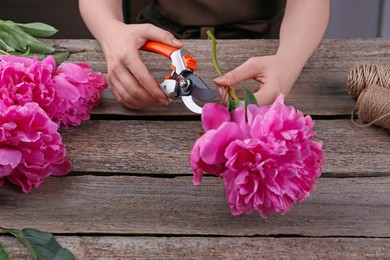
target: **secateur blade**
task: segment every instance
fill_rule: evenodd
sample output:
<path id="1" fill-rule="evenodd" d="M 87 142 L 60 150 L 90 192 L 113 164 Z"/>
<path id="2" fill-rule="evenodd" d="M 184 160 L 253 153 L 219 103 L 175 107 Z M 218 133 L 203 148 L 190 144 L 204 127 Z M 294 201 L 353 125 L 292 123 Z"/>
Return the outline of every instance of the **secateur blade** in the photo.
<path id="1" fill-rule="evenodd" d="M 191 96 L 183 96 L 181 97 L 184 104 L 189 110 L 195 113 L 200 114 L 202 113 L 202 107 L 201 107 L 195 103 Z"/>
<path id="2" fill-rule="evenodd" d="M 193 72 L 192 73 L 188 73 L 185 78 L 191 82 L 192 86 L 190 94 L 192 97 L 198 100 L 205 101 L 210 100 L 216 97 L 216 94 L 206 86 L 206 84 L 202 81 L 200 77 L 198 76 Z"/>

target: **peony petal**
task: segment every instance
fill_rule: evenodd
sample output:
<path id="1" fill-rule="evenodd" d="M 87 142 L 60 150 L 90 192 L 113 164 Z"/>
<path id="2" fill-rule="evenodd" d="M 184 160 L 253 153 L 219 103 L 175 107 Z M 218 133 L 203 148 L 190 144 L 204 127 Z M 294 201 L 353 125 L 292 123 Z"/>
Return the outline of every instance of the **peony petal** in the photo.
<path id="1" fill-rule="evenodd" d="M 66 100 L 72 102 L 76 102 L 81 96 L 78 90 L 77 89 L 67 78 L 56 75 L 52 79 L 49 84 L 53 84 L 56 86 L 57 90 L 57 95 L 59 99 Z"/>
<path id="2" fill-rule="evenodd" d="M 68 78 L 73 81 L 79 83 L 88 83 L 88 77 L 83 68 L 76 64 L 75 64 L 64 62 L 58 68 L 56 73 L 59 75 L 62 73 L 63 73 L 67 76 L 65 77 Z"/>
<path id="3" fill-rule="evenodd" d="M 206 103 L 203 108 L 202 113 L 202 125 L 205 131 L 206 131 L 219 128 L 222 123 L 231 121 L 230 120 L 230 115 L 226 107 L 220 105 L 216 103 Z"/>
<path id="4" fill-rule="evenodd" d="M 200 149 L 200 156 L 204 162 L 210 164 L 214 164 L 225 163 L 227 160 L 224 155 L 225 149 L 232 141 L 237 140 L 244 139 L 245 136 L 241 129 L 235 123 L 229 122 L 225 122 L 216 130 L 210 130 L 209 132 L 213 134 L 205 136 L 206 140 L 204 141 L 203 145 Z"/>
<path id="5" fill-rule="evenodd" d="M 10 166 L 13 170 L 20 162 L 22 157 L 22 153 L 19 151 L 14 149 L 6 148 L 0 148 L 0 166 Z M 0 174 L 1 176 L 1 171 Z"/>

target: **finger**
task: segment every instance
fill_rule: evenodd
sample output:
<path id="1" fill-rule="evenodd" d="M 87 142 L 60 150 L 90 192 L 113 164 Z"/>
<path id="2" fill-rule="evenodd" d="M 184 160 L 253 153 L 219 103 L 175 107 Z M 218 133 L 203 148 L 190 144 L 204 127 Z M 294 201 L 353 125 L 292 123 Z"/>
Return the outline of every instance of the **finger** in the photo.
<path id="1" fill-rule="evenodd" d="M 220 86 L 236 85 L 237 84 L 244 80 L 257 76 L 259 72 L 259 70 L 255 65 L 255 61 L 251 58 L 233 70 L 218 78 L 214 79 L 214 83 Z"/>
<path id="2" fill-rule="evenodd" d="M 152 76 L 146 66 L 141 60 L 138 54 L 139 53 L 131 55 L 131 57 L 137 57 L 138 58 L 129 59 L 124 62 L 127 68 L 138 83 L 137 85 L 142 88 L 147 92 L 149 96 L 160 103 L 165 105 L 169 105 L 169 101 L 167 96 L 163 93 L 158 84 Z"/>
<path id="3" fill-rule="evenodd" d="M 147 106 L 154 105 L 159 102 L 149 95 L 145 89 L 140 86 L 138 82 L 131 74 L 127 69 L 123 67 L 117 70 L 111 74 L 110 80 L 117 96 L 118 101 L 125 105 L 126 107 L 136 109 L 142 108 Z"/>
<path id="4" fill-rule="evenodd" d="M 145 30 L 149 40 L 160 42 L 169 45 L 173 47 L 180 48 L 183 46 L 183 43 L 177 39 L 169 32 L 153 25 L 148 25 Z"/>
<path id="5" fill-rule="evenodd" d="M 114 84 L 109 84 L 113 87 L 111 88 L 116 99 L 120 104 L 121 102 L 122 104 L 123 100 L 119 94 L 118 93 L 116 89 L 113 85 Z"/>
<path id="6" fill-rule="evenodd" d="M 126 107 L 132 109 L 139 109 L 143 107 L 144 107 L 144 102 L 143 102 L 139 99 L 135 98 L 126 92 L 125 88 L 123 86 L 119 81 L 115 80 L 113 80 L 113 91 L 115 96 L 119 103 L 123 104 Z"/>
<path id="7" fill-rule="evenodd" d="M 275 88 L 270 87 L 263 85 L 254 95 L 259 105 L 268 105 L 272 104 L 275 100 L 281 93 L 275 90 Z"/>

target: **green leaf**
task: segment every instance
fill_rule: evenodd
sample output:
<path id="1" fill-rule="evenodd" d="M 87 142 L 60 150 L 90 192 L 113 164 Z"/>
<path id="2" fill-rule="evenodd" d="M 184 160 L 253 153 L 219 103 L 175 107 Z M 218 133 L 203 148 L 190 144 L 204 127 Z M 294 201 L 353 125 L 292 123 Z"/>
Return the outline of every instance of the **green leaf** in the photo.
<path id="1" fill-rule="evenodd" d="M 0 38 L 0 50 L 3 50 L 8 53 L 9 52 L 15 51 L 15 49 L 11 46 L 10 46 Z"/>
<path id="2" fill-rule="evenodd" d="M 9 259 L 8 254 L 3 245 L 0 243 L 0 259 L 4 260 L 8 260 Z"/>
<path id="3" fill-rule="evenodd" d="M 237 98 L 232 97 L 234 103 L 236 107 L 237 107 L 241 106 L 245 104 L 244 101 L 241 100 Z"/>
<path id="4" fill-rule="evenodd" d="M 59 31 L 55 28 L 47 24 L 39 22 L 36 22 L 32 23 L 23 23 L 25 24 L 19 23 L 14 23 L 25 32 L 33 36 L 38 37 L 49 37 L 53 35 Z"/>
<path id="5" fill-rule="evenodd" d="M 236 106 L 233 100 L 231 99 L 233 98 L 229 98 L 228 101 L 228 107 L 227 107 L 229 112 L 234 111 L 232 110 L 236 109 Z"/>
<path id="6" fill-rule="evenodd" d="M 258 105 L 257 101 L 255 97 L 252 92 L 250 92 L 247 88 L 243 86 L 242 88 L 243 88 L 245 99 L 245 106 L 249 106 L 247 105 L 252 104 Z"/>
<path id="7" fill-rule="evenodd" d="M 75 259 L 72 253 L 67 249 L 62 247 L 56 240 L 53 235 L 47 232 L 43 232 L 36 229 L 31 228 L 27 228 L 22 230 L 25 237 L 31 244 L 34 249 L 36 254 L 40 260 L 46 259 L 55 260 L 63 259 L 63 260 L 67 259 L 71 260 Z"/>
<path id="8" fill-rule="evenodd" d="M 67 249 L 62 247 L 55 239 L 53 235 L 47 232 L 43 232 L 36 229 L 31 228 L 27 228 L 22 230 L 14 229 L 8 229 L 0 228 L 6 232 L 13 235 L 26 246 L 28 250 L 32 256 L 34 260 L 68 260 L 73 260 L 75 259 L 72 253 Z"/>
<path id="9" fill-rule="evenodd" d="M 37 255 L 36 255 L 32 246 L 28 240 L 26 240 L 21 230 L 15 229 L 2 229 L 6 232 L 11 234 L 17 238 L 23 245 L 25 245 L 28 250 L 34 259 L 34 260 L 38 260 Z"/>
<path id="10" fill-rule="evenodd" d="M 245 105 L 245 111 L 246 121 L 247 119 L 247 108 L 249 104 L 253 104 L 258 105 L 257 101 L 253 94 L 245 87 L 243 85 L 242 89 L 243 88 L 245 99 L 244 103 Z"/>
<path id="11" fill-rule="evenodd" d="M 54 48 L 50 45 L 40 40 L 25 32 L 20 28 L 12 21 L 4 21 L 0 20 L 0 37 L 5 43 L 13 48 L 17 51 L 24 52 L 29 45 L 32 53 L 36 53 L 49 54 L 54 52 Z"/>
<path id="12" fill-rule="evenodd" d="M 30 55 L 34 55 L 30 53 L 31 49 L 29 45 L 28 45 L 25 51 L 23 52 L 15 52 L 13 53 L 18 53 L 18 56 L 23 56 L 28 57 Z"/>
<path id="13" fill-rule="evenodd" d="M 67 60 L 69 56 L 69 52 L 62 52 L 58 53 L 50 54 L 55 58 L 56 62 L 56 65 L 58 65 L 62 63 L 63 61 Z"/>

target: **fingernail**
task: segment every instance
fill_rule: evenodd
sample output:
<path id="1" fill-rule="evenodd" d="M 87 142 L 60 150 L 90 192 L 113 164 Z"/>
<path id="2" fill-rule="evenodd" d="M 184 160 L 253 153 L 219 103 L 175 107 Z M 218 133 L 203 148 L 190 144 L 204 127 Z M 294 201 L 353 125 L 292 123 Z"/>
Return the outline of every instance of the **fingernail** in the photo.
<path id="1" fill-rule="evenodd" d="M 219 78 L 215 78 L 214 81 L 216 83 L 221 83 L 225 81 L 225 77 L 217 77 Z"/>
<path id="2" fill-rule="evenodd" d="M 160 100 L 159 98 L 159 102 L 165 105 L 169 105 L 170 104 L 168 100 L 166 99 L 161 98 Z"/>
<path id="3" fill-rule="evenodd" d="M 179 40 L 175 39 L 172 40 L 173 44 L 178 45 L 182 45 L 182 44 Z"/>

